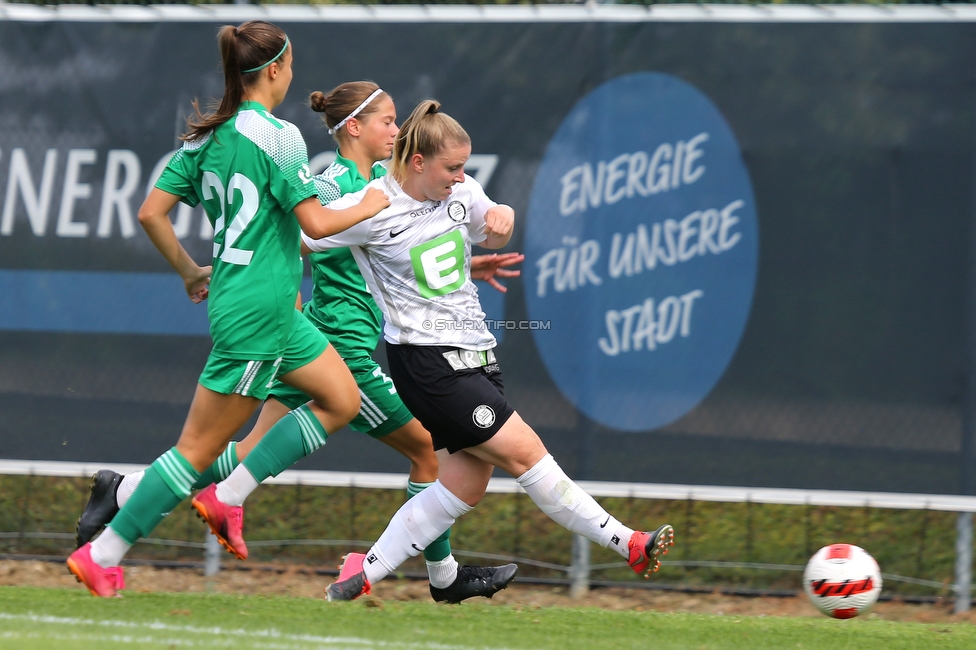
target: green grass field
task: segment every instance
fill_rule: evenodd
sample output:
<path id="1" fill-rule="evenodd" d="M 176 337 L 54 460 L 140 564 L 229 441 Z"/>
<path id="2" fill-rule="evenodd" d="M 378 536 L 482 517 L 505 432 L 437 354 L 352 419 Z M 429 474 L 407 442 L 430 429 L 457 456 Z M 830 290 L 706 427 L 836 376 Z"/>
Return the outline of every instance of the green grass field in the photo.
<path id="1" fill-rule="evenodd" d="M 475 603 L 453 606 L 408 602 L 385 602 L 369 599 L 336 605 L 313 599 L 205 594 L 130 594 L 121 599 L 100 600 L 81 591 L 0 586 L 0 648 L 68 650 L 78 648 L 216 648 L 292 650 L 319 648 L 367 648 L 412 649 L 567 648 L 740 649 L 861 649 L 976 648 L 976 625 L 930 625 L 861 619 L 840 622 L 825 618 L 736 617 L 610 611 L 585 608 L 525 608 Z"/>

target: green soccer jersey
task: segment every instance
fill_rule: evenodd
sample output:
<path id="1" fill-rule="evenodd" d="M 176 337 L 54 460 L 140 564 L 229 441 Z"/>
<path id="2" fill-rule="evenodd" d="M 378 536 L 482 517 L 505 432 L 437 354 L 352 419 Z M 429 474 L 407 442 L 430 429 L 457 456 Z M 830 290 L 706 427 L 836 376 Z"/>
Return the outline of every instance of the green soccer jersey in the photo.
<path id="1" fill-rule="evenodd" d="M 382 316 L 349 249 L 343 248 L 314 253 L 309 256 L 312 272 L 313 288 L 311 300 L 305 306 L 304 313 L 327 337 L 343 358 L 350 359 L 370 355 L 377 345 L 381 329 Z M 369 181 L 386 175 L 386 168 L 378 163 L 373 165 L 370 178 L 364 178 L 352 161 L 338 155 L 335 162 L 321 174 L 313 177 L 320 201 L 326 204 L 346 194 L 361 190 Z"/>
<path id="2" fill-rule="evenodd" d="M 300 202 L 317 194 L 309 169 L 306 146 L 296 126 L 273 116 L 259 103 L 244 101 L 236 115 L 204 137 L 185 144 L 171 159 L 155 187 L 178 196 L 192 207 L 202 202 L 215 233 L 208 311 L 214 355 L 233 359 L 264 360 L 280 358 L 293 327 L 295 302 L 301 280 L 300 229 L 292 210 Z"/>

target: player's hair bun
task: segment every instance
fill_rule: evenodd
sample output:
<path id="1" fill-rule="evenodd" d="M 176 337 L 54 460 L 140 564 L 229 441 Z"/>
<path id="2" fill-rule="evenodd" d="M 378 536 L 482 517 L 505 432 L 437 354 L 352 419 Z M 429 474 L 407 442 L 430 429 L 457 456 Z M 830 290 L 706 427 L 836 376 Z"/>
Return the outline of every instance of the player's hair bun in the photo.
<path id="1" fill-rule="evenodd" d="M 316 112 L 324 113 L 328 107 L 326 96 L 320 91 L 315 91 L 310 94 L 309 99 L 311 109 Z"/>

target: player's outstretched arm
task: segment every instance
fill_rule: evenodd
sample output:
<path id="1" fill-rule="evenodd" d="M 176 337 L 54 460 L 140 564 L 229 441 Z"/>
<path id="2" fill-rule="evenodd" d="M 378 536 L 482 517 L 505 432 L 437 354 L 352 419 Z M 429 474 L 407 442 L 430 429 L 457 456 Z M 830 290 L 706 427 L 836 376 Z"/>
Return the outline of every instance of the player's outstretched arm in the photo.
<path id="1" fill-rule="evenodd" d="M 164 257 L 183 279 L 187 294 L 194 303 L 199 303 L 207 298 L 209 289 L 211 266 L 201 267 L 195 263 L 179 242 L 168 215 L 181 198 L 157 188 L 153 188 L 138 212 L 138 220 L 151 240 Z"/>
<path id="2" fill-rule="evenodd" d="M 472 256 L 470 268 L 472 279 L 486 281 L 490 286 L 503 293 L 507 292 L 507 287 L 499 283 L 496 278 L 511 278 L 520 276 L 520 270 L 506 268 L 524 261 L 524 255 L 516 252 L 493 254 Z"/>
<path id="3" fill-rule="evenodd" d="M 387 195 L 379 189 L 371 187 L 367 190 L 359 204 L 340 210 L 333 210 L 322 206 L 317 198 L 313 197 L 302 201 L 293 209 L 303 232 L 312 239 L 321 239 L 339 233 L 364 220 L 372 217 L 391 204 Z"/>
<path id="4" fill-rule="evenodd" d="M 513 235 L 515 212 L 510 206 L 500 204 L 488 209 L 485 215 L 485 227 L 484 232 L 487 236 L 484 242 L 478 245 L 490 249 L 498 249 L 507 245 Z"/>

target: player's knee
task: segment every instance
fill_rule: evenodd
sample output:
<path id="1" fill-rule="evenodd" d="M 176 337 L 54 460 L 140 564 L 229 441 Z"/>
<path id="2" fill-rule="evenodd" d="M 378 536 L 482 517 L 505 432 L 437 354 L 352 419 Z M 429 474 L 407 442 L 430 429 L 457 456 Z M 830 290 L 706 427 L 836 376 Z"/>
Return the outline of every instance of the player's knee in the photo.
<path id="1" fill-rule="evenodd" d="M 352 421 L 358 415 L 361 405 L 361 400 L 358 391 L 345 391 L 336 399 L 335 409 L 337 417 L 346 421 L 347 423 Z"/>
<path id="2" fill-rule="evenodd" d="M 449 481 L 443 485 L 456 497 L 472 508 L 481 502 L 486 492 L 485 486 L 480 486 L 475 483 L 464 481 L 459 482 L 455 481 Z"/>
<path id="3" fill-rule="evenodd" d="M 483 498 L 485 494 L 484 490 L 480 491 L 473 491 L 465 495 L 462 499 L 467 505 L 473 508 L 479 504 Z"/>
<path id="4" fill-rule="evenodd" d="M 204 439 L 195 439 L 187 440 L 181 439 L 176 446 L 181 455 L 199 472 L 208 467 L 216 461 L 222 450 L 218 442 Z"/>
<path id="5" fill-rule="evenodd" d="M 515 477 L 519 477 L 531 469 L 543 459 L 548 453 L 543 444 L 538 445 L 530 444 L 529 445 L 521 446 L 514 448 L 506 460 L 508 466 L 504 469 Z"/>
<path id="6" fill-rule="evenodd" d="M 334 391 L 327 396 L 313 400 L 316 407 L 321 410 L 334 429 L 338 429 L 352 421 L 358 413 L 360 408 L 360 397 L 358 392 L 342 391 Z"/>

